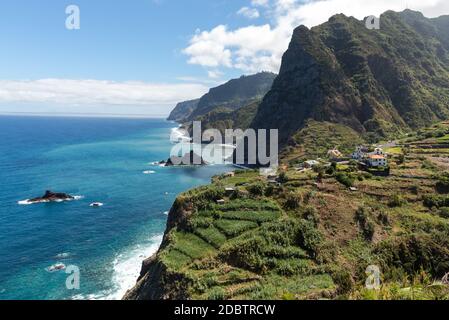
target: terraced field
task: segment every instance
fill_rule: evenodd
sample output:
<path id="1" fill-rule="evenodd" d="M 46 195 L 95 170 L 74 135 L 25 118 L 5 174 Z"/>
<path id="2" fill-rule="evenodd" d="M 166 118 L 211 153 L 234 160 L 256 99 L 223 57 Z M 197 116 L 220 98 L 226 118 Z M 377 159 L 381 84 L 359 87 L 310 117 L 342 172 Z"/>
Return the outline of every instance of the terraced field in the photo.
<path id="1" fill-rule="evenodd" d="M 225 204 L 219 205 L 211 201 L 202 210 L 195 210 L 189 220 L 189 226 L 183 230 L 173 229 L 170 234 L 170 244 L 161 255 L 161 260 L 171 271 L 183 274 L 190 284 L 189 293 L 192 298 L 205 299 L 228 299 L 248 297 L 256 299 L 274 298 L 279 299 L 284 295 L 316 292 L 316 294 L 326 292 L 329 296 L 335 288 L 331 276 L 318 271 L 307 244 L 302 245 L 301 239 L 305 239 L 310 225 L 298 223 L 287 216 L 277 203 L 268 198 L 253 199 L 233 197 L 226 199 Z M 295 288 L 294 292 L 282 289 L 278 285 L 279 281 L 285 282 L 285 288 Z M 234 177 L 226 179 L 226 185 L 239 182 Z"/>

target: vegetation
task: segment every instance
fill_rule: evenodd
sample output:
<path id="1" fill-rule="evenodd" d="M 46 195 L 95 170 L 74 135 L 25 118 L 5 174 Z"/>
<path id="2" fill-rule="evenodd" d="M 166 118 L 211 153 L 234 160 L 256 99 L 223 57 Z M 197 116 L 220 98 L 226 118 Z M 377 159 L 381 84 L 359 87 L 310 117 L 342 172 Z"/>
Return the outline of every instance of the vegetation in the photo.
<path id="1" fill-rule="evenodd" d="M 336 164 L 299 173 L 293 166 L 281 172 L 280 186 L 273 187 L 255 171 L 236 171 L 233 177 L 220 176 L 214 178 L 212 185 L 191 190 L 179 196 L 172 209 L 172 221 L 165 242 L 148 272 L 158 272 L 160 264 L 165 268 L 156 291 L 163 295 L 194 299 L 448 299 L 449 288 L 440 281 L 449 269 L 449 194 L 435 192 L 447 178 L 433 158 L 416 153 L 413 144 L 421 141 L 407 139 L 409 146 L 405 163 L 398 164 L 391 160 L 391 176 L 379 177 L 360 170 L 354 162 L 341 166 Z M 381 271 L 381 289 L 369 290 L 363 286 L 367 276 L 365 272 L 369 265 L 377 265 Z M 231 195 L 225 193 L 225 187 L 233 186 L 237 191 Z M 225 199 L 223 204 L 216 204 L 217 199 Z M 349 186 L 354 186 L 356 191 L 347 190 Z M 321 173 L 321 183 L 315 183 Z"/>
<path id="2" fill-rule="evenodd" d="M 215 177 L 213 185 L 195 189 L 180 195 L 173 206 L 164 243 L 158 253 L 144 268 L 153 280 L 152 293 L 156 298 L 221 299 L 448 299 L 449 286 L 441 281 L 449 271 L 449 174 L 444 172 L 449 170 L 449 122 L 434 123 L 449 117 L 449 84 L 447 18 L 429 19 L 418 13 L 408 10 L 401 13 L 387 12 L 382 17 L 383 27 L 378 33 L 363 28 L 363 22 L 340 15 L 313 29 L 297 27 L 289 50 L 285 53 L 280 74 L 263 100 L 261 95 L 252 95 L 249 101 L 226 91 L 240 92 L 234 82 L 211 92 L 191 114 L 221 128 L 235 127 L 238 120 L 244 126 L 256 128 L 278 128 L 282 147 L 282 161 L 291 166 L 280 174 L 280 186 L 274 187 L 253 171 L 238 171 L 236 177 Z M 324 158 L 329 149 L 336 147 L 347 155 L 355 145 L 365 142 L 377 143 L 385 138 L 398 140 L 387 151 L 391 154 L 390 168 L 363 173 L 354 162 L 298 172 L 293 166 L 307 159 Z M 380 268 L 382 284 L 379 290 L 365 288 L 367 267 L 375 265 Z M 226 195 L 224 186 L 234 186 L 237 191 L 231 196 Z M 147 290 L 141 281 L 135 290 Z M 216 204 L 217 199 L 223 199 L 225 204 Z"/>
<path id="3" fill-rule="evenodd" d="M 231 80 L 224 84 L 212 89 L 200 99 L 197 106 L 189 116 L 189 120 L 193 120 L 199 117 L 207 114 L 217 108 L 225 108 L 233 111 L 245 106 L 256 100 L 260 100 L 269 91 L 276 76 L 275 74 L 267 72 L 263 72 L 249 76 L 243 76 L 237 79 Z"/>
<path id="4" fill-rule="evenodd" d="M 347 174 L 341 172 L 336 175 L 336 180 L 348 188 L 353 186 L 354 184 L 354 179 L 350 176 Z"/>

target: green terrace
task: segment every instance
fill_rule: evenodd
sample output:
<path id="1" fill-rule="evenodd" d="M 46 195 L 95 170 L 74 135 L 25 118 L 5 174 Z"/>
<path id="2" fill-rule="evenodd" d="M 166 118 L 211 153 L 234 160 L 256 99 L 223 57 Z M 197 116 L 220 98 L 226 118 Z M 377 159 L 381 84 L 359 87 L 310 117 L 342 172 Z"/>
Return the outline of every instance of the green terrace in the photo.
<path id="1" fill-rule="evenodd" d="M 289 218 L 273 200 L 261 197 L 257 199 L 228 199 L 221 206 L 211 200 L 204 208 L 195 211 L 189 219 L 189 226 L 183 230 L 175 229 L 170 232 L 170 244 L 160 255 L 161 260 L 173 273 L 181 273 L 188 278 L 192 285 L 188 287 L 192 297 L 203 299 L 230 299 L 242 297 L 264 298 L 285 298 L 284 295 L 317 292 L 334 289 L 332 278 L 322 272 L 314 261 L 312 244 L 314 237 L 312 225 Z M 280 281 L 285 282 L 285 287 L 281 290 L 277 284 Z M 302 283 L 298 282 L 298 278 L 303 278 Z"/>

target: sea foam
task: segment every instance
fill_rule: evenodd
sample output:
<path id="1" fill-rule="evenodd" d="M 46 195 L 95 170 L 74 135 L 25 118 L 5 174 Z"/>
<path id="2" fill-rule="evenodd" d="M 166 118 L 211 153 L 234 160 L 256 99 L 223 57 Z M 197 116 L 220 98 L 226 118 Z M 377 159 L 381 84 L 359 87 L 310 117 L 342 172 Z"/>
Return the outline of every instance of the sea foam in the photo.
<path id="1" fill-rule="evenodd" d="M 31 200 L 29 199 L 22 200 L 17 202 L 19 206 L 20 205 L 29 205 L 41 203 L 47 203 L 54 202 L 59 203 L 69 201 L 73 201 L 80 200 L 84 198 L 84 196 L 73 196 L 73 199 L 62 200 L 62 199 L 54 201 L 44 200 L 33 202 L 29 201 Z"/>
<path id="2" fill-rule="evenodd" d="M 112 263 L 113 272 L 112 281 L 114 288 L 113 290 L 94 293 L 86 295 L 76 295 L 71 298 L 75 300 L 121 300 L 127 291 L 135 285 L 141 271 L 142 262 L 157 252 L 161 243 L 162 243 L 163 235 L 158 235 L 150 238 L 149 244 L 145 245 L 144 244 L 138 245 L 129 250 L 119 254 L 115 257 Z"/>

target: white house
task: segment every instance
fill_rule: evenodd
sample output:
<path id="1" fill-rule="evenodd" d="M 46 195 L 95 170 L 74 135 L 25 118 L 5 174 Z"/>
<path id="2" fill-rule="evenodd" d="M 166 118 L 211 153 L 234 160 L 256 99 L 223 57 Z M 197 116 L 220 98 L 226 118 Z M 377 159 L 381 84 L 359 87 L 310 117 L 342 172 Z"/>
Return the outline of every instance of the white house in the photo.
<path id="1" fill-rule="evenodd" d="M 353 151 L 352 158 L 355 160 L 362 161 L 366 162 L 369 166 L 374 167 L 384 167 L 388 166 L 388 162 L 387 157 L 384 152 L 382 148 L 378 147 L 375 148 L 373 152 L 368 152 L 367 148 L 363 147 L 364 146 L 358 146 L 354 152 Z"/>
<path id="2" fill-rule="evenodd" d="M 370 153 L 370 155 L 374 154 L 375 155 L 383 155 L 385 154 L 382 148 L 378 147 L 376 148 L 375 148 L 374 152 Z"/>
<path id="3" fill-rule="evenodd" d="M 372 167 L 385 167 L 389 164 L 385 155 L 375 154 L 369 154 L 367 158 L 367 163 Z"/>
<path id="4" fill-rule="evenodd" d="M 366 157 L 367 150 L 364 146 L 360 146 L 356 148 L 356 149 L 352 154 L 352 159 L 361 161 L 362 160 Z"/>

